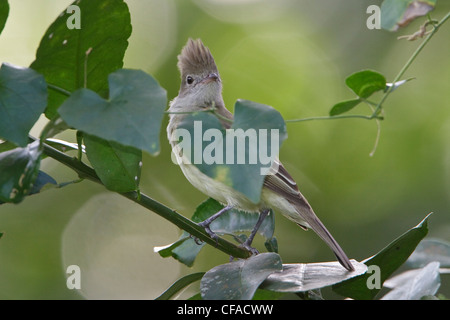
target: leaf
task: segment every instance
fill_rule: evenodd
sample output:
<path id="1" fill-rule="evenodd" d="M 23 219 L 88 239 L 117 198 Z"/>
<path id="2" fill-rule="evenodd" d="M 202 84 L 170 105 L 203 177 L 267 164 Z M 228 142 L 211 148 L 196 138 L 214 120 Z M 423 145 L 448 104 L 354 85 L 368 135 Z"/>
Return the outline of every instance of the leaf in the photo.
<path id="1" fill-rule="evenodd" d="M 286 294 L 278 292 L 273 291 L 260 289 L 258 288 L 252 298 L 252 300 L 278 300 L 283 296 Z"/>
<path id="2" fill-rule="evenodd" d="M 40 170 L 39 170 L 36 178 L 34 182 L 31 186 L 31 190 L 29 191 L 28 195 L 31 195 L 39 193 L 52 187 L 61 187 L 61 185 L 58 185 L 56 181 L 50 176 L 46 173 Z M 3 204 L 4 202 L 0 200 L 0 204 Z"/>
<path id="3" fill-rule="evenodd" d="M 142 152 L 132 147 L 124 146 L 114 142 L 109 142 L 98 137 L 85 134 L 84 139 L 87 156 L 95 171 L 106 188 L 113 191 L 120 192 L 129 192 L 138 189 L 141 171 L 142 157 Z"/>
<path id="4" fill-rule="evenodd" d="M 236 261 L 215 267 L 207 272 L 203 277 L 201 281 L 200 288 L 202 298 L 206 300 L 250 300 L 259 286 L 269 275 L 282 270 L 282 263 L 279 255 L 274 253 L 263 253 L 250 257 L 249 259 Z"/>
<path id="5" fill-rule="evenodd" d="M 48 186 L 50 185 L 57 186 L 57 183 L 54 178 L 53 178 L 49 175 L 43 171 L 39 170 L 35 181 L 33 184 L 30 192 L 29 195 L 35 194 L 40 192 Z"/>
<path id="6" fill-rule="evenodd" d="M 195 273 L 187 275 L 179 279 L 170 286 L 166 291 L 155 299 L 156 300 L 168 300 L 172 297 L 178 292 L 194 282 L 199 280 L 203 277 L 205 273 L 203 272 L 197 272 L 199 273 Z"/>
<path id="7" fill-rule="evenodd" d="M 0 35 L 6 23 L 9 12 L 9 5 L 7 0 L 4 0 L 0 1 Z"/>
<path id="8" fill-rule="evenodd" d="M 386 86 L 386 80 L 384 76 L 374 71 L 368 70 L 364 70 L 353 74 L 346 78 L 346 85 L 359 97 L 365 99 L 377 91 L 384 90 Z"/>
<path id="9" fill-rule="evenodd" d="M 391 92 L 392 92 L 398 88 L 400 86 L 411 80 L 416 79 L 414 78 L 407 78 L 409 79 L 401 80 L 400 80 L 394 83 L 386 83 L 386 87 L 384 91 L 387 92 L 392 86 Z"/>
<path id="10" fill-rule="evenodd" d="M 364 262 L 369 267 L 372 265 L 379 267 L 380 273 L 380 285 L 396 270 L 404 263 L 414 250 L 420 241 L 428 234 L 427 221 L 430 215 L 429 213 L 416 227 L 411 229 L 396 239 L 378 253 Z M 367 284 L 371 274 L 367 274 L 359 276 L 333 286 L 333 291 L 343 296 L 355 299 L 373 299 L 381 288 L 377 288 L 369 289 Z"/>
<path id="11" fill-rule="evenodd" d="M 32 127 L 39 118 L 40 114 L 44 111 L 47 103 L 47 87 L 43 76 L 31 69 L 27 68 L 21 68 L 8 64 L 3 63 L 1 67 L 0 72 L 0 137 L 15 143 L 18 146 L 25 147 L 28 143 L 28 133 Z"/>
<path id="12" fill-rule="evenodd" d="M 440 263 L 441 267 L 450 267 L 450 243 L 444 241 L 439 239 L 423 239 L 419 244 L 415 250 L 408 259 L 406 263 L 409 267 L 413 268 L 417 268 L 422 267 L 426 265 L 431 262 L 436 261 Z"/>
<path id="13" fill-rule="evenodd" d="M 154 252 L 156 252 L 160 254 L 160 256 L 164 258 L 169 257 L 173 255 L 173 250 L 179 246 L 185 241 L 190 238 L 188 237 L 190 236 L 186 236 L 179 239 L 179 240 L 171 244 L 163 246 L 160 246 L 154 247 Z"/>
<path id="14" fill-rule="evenodd" d="M 405 26 L 418 17 L 426 15 L 429 12 L 434 9 L 435 3 L 436 5 L 436 0 L 384 0 L 381 6 L 381 27 L 386 30 L 393 31 L 397 31 L 401 27 Z"/>
<path id="15" fill-rule="evenodd" d="M 13 143 L 9 141 L 4 141 L 0 143 L 0 153 L 16 148 L 16 145 Z"/>
<path id="16" fill-rule="evenodd" d="M 281 272 L 272 274 L 261 284 L 261 289 L 270 290 L 280 292 L 304 292 L 330 286 L 366 273 L 368 267 L 364 264 L 353 260 L 351 261 L 356 271 L 350 272 L 345 269 L 336 261 L 319 263 L 297 264 L 283 264 L 283 268 Z"/>
<path id="17" fill-rule="evenodd" d="M 385 287 L 394 288 L 380 299 L 382 300 L 418 300 L 425 296 L 433 295 L 436 293 L 440 286 L 439 262 L 434 261 L 428 264 L 423 268 L 416 270 L 411 270 L 403 273 L 385 282 Z"/>
<path id="18" fill-rule="evenodd" d="M 165 90 L 161 88 L 154 78 L 142 71 L 136 70 L 121 69 L 108 76 L 110 92 L 109 99 L 105 100 L 96 93 L 88 89 L 80 89 L 74 92 L 63 104 L 58 111 L 61 116 L 67 124 L 77 129 L 108 141 L 112 141 L 146 151 L 153 155 L 159 153 L 159 135 L 167 99 Z"/>
<path id="19" fill-rule="evenodd" d="M 339 115 L 346 112 L 350 111 L 352 109 L 362 101 L 359 99 L 352 99 L 354 100 L 349 100 L 340 102 L 334 105 L 330 111 L 329 114 L 330 116 L 334 116 Z"/>
<path id="20" fill-rule="evenodd" d="M 269 171 L 271 163 L 278 155 L 279 149 L 282 143 L 287 136 L 285 123 L 280 113 L 272 107 L 246 100 L 238 100 L 235 105 L 234 121 L 230 129 L 225 130 L 218 119 L 213 114 L 202 112 L 186 115 L 179 125 L 177 133 L 183 138 L 178 146 L 183 155 L 185 162 L 194 164 L 202 173 L 238 191 L 252 202 L 256 204 L 260 201 L 262 185 L 266 175 Z M 209 135 L 213 137 L 205 138 Z"/>
<path id="21" fill-rule="evenodd" d="M 37 52 L 35 61 L 31 64 L 31 68 L 43 74 L 47 82 L 71 92 L 84 86 L 86 77 L 86 87 L 105 97 L 108 91 L 107 75 L 123 66 L 123 58 L 128 44 L 127 40 L 131 34 L 131 24 L 129 11 L 127 5 L 121 0 L 78 0 L 72 3 L 80 7 L 81 29 L 68 29 L 67 20 L 73 14 L 64 10 L 50 26 L 42 38 Z M 54 90 L 49 91 L 49 103 L 45 113 L 48 118 L 53 118 L 58 108 L 67 97 L 63 94 Z"/>
<path id="22" fill-rule="evenodd" d="M 38 174 L 39 169 L 41 152 L 39 149 L 39 141 L 35 141 L 24 148 L 15 148 L 15 149 L 0 153 L 0 201 L 18 203 L 22 201 L 25 196 L 29 194 Z"/>
<path id="23" fill-rule="evenodd" d="M 228 234 L 233 235 L 236 239 L 239 232 L 252 231 L 259 217 L 259 213 L 249 213 L 232 209 L 222 215 L 211 223 L 210 227 L 212 231 L 220 235 Z M 205 244 L 196 242 L 196 239 L 191 238 L 187 232 L 183 232 L 178 241 L 166 246 L 161 247 L 157 247 L 153 250 L 158 253 L 163 257 L 167 257 L 171 256 L 190 267 L 192 266 L 197 256 Z M 213 199 L 209 198 L 198 206 L 191 219 L 197 223 L 202 221 L 224 208 L 220 203 Z M 258 233 L 266 239 L 266 246 L 274 246 L 272 239 L 275 226 L 274 215 L 271 211 L 258 230 Z"/>

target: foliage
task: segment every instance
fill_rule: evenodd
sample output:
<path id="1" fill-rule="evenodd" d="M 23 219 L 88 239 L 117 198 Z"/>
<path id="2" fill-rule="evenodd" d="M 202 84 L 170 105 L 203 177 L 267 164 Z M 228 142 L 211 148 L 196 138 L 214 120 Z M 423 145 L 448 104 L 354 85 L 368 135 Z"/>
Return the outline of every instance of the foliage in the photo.
<path id="1" fill-rule="evenodd" d="M 28 69 L 3 63 L 0 70 L 0 137 L 6 140 L 0 146 L 0 201 L 19 204 L 26 196 L 44 191 L 47 184 L 56 185 L 55 179 L 39 170 L 42 157 L 50 157 L 76 172 L 80 178 L 92 180 L 158 214 L 184 230 L 179 240 L 167 246 L 154 248 L 163 257 L 172 257 L 189 266 L 193 264 L 203 245 L 207 243 L 239 260 L 217 266 L 206 272 L 189 275 L 177 280 L 159 299 L 168 299 L 181 289 L 201 279 L 200 290 L 202 299 L 251 299 L 261 295 L 267 298 L 279 299 L 286 293 L 295 293 L 303 298 L 322 297 L 317 291 L 330 285 L 337 294 L 356 299 L 375 299 L 383 284 L 392 289 L 383 299 L 405 299 L 434 297 L 439 287 L 440 266 L 448 267 L 449 252 L 447 244 L 440 244 L 445 250 L 436 257 L 420 250 L 410 257 L 415 260 L 415 271 L 388 279 L 406 261 L 428 232 L 427 224 L 428 216 L 416 227 L 409 230 L 378 253 L 362 262 L 353 261 L 356 270 L 350 274 L 335 262 L 307 264 L 283 264 L 274 237 L 274 214 L 270 214 L 259 231 L 264 238 L 268 252 L 253 256 L 239 245 L 246 237 L 240 233 L 251 230 L 258 216 L 232 210 L 212 224 L 212 229 L 220 235 L 231 235 L 237 245 L 224 239 L 213 240 L 197 223 L 221 209 L 222 205 L 211 198 L 200 205 L 190 220 L 139 191 L 143 151 L 157 157 L 159 150 L 160 133 L 167 100 L 166 90 L 150 75 L 140 70 L 121 69 L 132 28 L 127 6 L 123 0 L 75 1 L 83 13 L 83 27 L 79 30 L 69 30 L 66 25 L 68 14 L 65 10 L 47 30 L 40 43 L 35 60 Z M 371 70 L 358 71 L 344 81 L 357 97 L 334 104 L 328 116 L 294 120 L 290 122 L 320 119 L 360 118 L 381 121 L 383 103 L 392 92 L 409 80 L 400 80 L 404 72 L 442 24 L 449 18 L 449 14 L 439 23 L 429 22 L 434 28 L 390 84 L 384 75 Z M 281 133 L 279 140 L 280 145 L 286 137 L 285 122 L 279 112 L 269 106 L 240 99 L 235 106 L 235 119 L 231 128 L 278 129 Z M 259 202 L 263 178 L 259 174 L 260 166 L 251 167 L 246 165 L 229 167 L 224 163 L 225 169 L 199 165 L 200 170 L 216 179 L 225 179 L 232 187 L 248 196 L 255 203 Z M 382 8 L 389 20 L 385 28 L 390 30 L 405 24 L 404 15 L 412 1 L 385 1 Z M 207 128 L 220 128 L 220 122 L 213 110 L 188 116 L 187 120 L 200 119 Z M 50 120 L 38 138 L 29 136 L 29 131 L 42 113 Z M 76 131 L 78 145 L 51 139 L 56 133 L 72 129 Z M 367 103 L 372 109 L 372 115 L 346 114 L 361 103 Z M 5 0 L 0 5 L 0 33 L 5 25 L 9 10 Z M 376 103 L 369 100 L 375 92 L 383 92 L 382 98 Z M 78 150 L 78 158 L 73 158 L 65 153 L 69 149 Z M 84 153 L 89 161 L 90 166 L 83 161 Z M 372 266 L 376 266 L 375 274 L 370 274 Z M 217 176 L 218 169 L 227 176 Z M 436 1 L 429 1 L 429 6 L 433 7 Z"/>

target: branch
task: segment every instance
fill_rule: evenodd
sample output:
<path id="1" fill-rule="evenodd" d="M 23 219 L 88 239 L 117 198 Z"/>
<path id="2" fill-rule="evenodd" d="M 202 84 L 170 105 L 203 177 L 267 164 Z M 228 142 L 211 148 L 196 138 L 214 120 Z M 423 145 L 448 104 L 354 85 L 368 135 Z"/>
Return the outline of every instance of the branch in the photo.
<path id="1" fill-rule="evenodd" d="M 193 236 L 213 246 L 227 254 L 237 258 L 248 258 L 251 254 L 249 251 L 232 243 L 220 238 L 216 241 L 209 236 L 203 228 L 192 221 L 161 203 L 144 194 L 133 191 L 132 192 L 120 193 L 119 194 L 152 211 L 189 233 Z M 75 171 L 81 178 L 90 180 L 103 185 L 100 179 L 94 169 L 79 161 L 77 158 L 71 157 L 45 143 L 42 143 L 43 153 L 57 161 L 65 165 Z M 38 139 L 29 137 L 34 141 Z"/>

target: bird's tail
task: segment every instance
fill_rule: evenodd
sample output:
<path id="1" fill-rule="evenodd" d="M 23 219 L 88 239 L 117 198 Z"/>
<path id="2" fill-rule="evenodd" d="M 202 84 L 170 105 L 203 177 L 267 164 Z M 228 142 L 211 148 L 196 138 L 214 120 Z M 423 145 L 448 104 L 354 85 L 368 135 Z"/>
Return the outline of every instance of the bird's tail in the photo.
<path id="1" fill-rule="evenodd" d="M 340 264 L 349 271 L 354 271 L 354 267 L 343 250 L 324 225 L 310 208 L 307 208 L 301 205 L 295 205 L 296 210 L 305 222 L 307 222 L 309 228 L 315 231 L 318 236 L 330 247 L 336 256 Z M 309 212 L 305 212 L 306 209 Z"/>

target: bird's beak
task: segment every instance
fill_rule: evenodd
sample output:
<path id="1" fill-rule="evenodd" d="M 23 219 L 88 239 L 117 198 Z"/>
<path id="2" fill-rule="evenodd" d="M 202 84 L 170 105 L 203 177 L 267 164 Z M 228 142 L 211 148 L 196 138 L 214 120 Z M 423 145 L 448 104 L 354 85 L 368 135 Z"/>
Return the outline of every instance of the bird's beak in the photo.
<path id="1" fill-rule="evenodd" d="M 212 73 L 210 74 L 204 78 L 201 82 L 205 84 L 212 82 L 220 80 L 219 79 L 219 78 L 218 74 L 214 73 Z"/>

